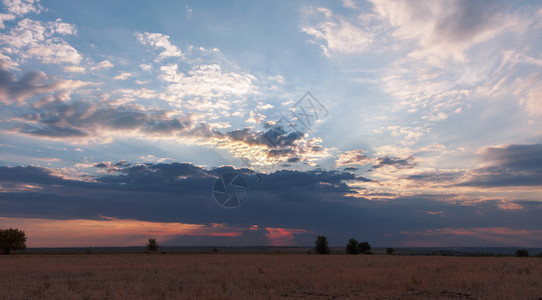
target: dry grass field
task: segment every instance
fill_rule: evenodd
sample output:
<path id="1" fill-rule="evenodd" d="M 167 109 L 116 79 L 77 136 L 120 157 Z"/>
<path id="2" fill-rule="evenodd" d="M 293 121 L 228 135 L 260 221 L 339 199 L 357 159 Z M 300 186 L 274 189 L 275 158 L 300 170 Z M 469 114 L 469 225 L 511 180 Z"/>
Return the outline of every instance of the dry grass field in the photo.
<path id="1" fill-rule="evenodd" d="M 0 256 L 0 299 L 255 299 L 305 298 L 310 299 L 489 299 L 542 299 L 542 258 L 488 257 L 391 256 L 376 255 L 369 256 L 285 254 L 80 254 L 76 255 L 22 255 Z"/>

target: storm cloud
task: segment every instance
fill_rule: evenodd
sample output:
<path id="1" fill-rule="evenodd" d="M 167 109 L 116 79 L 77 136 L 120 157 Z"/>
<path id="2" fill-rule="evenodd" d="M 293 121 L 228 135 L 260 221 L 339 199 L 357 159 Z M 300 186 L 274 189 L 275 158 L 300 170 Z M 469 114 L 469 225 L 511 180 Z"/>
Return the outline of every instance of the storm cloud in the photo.
<path id="1" fill-rule="evenodd" d="M 535 186 L 542 185 L 542 144 L 532 144 L 530 145 L 509 145 L 502 147 L 492 147 L 486 148 L 481 154 L 481 158 L 490 166 L 474 169 L 469 179 L 459 185 L 468 186 L 497 187 L 510 186 Z"/>
<path id="2" fill-rule="evenodd" d="M 96 169 L 109 169 L 109 174 L 78 180 L 65 179 L 51 169 L 36 167 L 1 167 L 0 185 L 5 189 L 0 195 L 0 207 L 4 217 L 30 217 L 50 219 L 89 219 L 98 220 L 104 217 L 119 219 L 132 219 L 153 222 L 178 222 L 192 224 L 222 224 L 244 229 L 257 224 L 261 228 L 297 228 L 304 231 L 293 244 L 307 243 L 307 235 L 311 236 L 316 232 L 327 232 L 332 236 L 331 241 L 338 244 L 347 238 L 361 235 L 379 243 L 384 243 L 388 240 L 406 238 L 401 232 L 418 232 L 431 228 L 453 228 L 457 226 L 497 226 L 504 218 L 508 218 L 510 226 L 524 226 L 525 222 L 520 219 L 538 212 L 542 207 L 532 207 L 527 211 L 512 214 L 499 208 L 496 202 L 489 201 L 477 204 L 477 208 L 444 201 L 441 195 L 423 195 L 408 198 L 400 197 L 384 202 L 370 201 L 361 197 L 353 197 L 357 192 L 348 186 L 345 182 L 356 182 L 362 184 L 371 180 L 348 172 L 315 170 L 305 172 L 289 170 L 283 170 L 268 174 L 259 174 L 264 180 L 260 182 L 256 173 L 248 169 L 236 169 L 229 166 L 207 169 L 187 163 L 153 164 L 133 164 L 122 161 L 117 163 L 100 163 L 95 165 Z M 216 204 L 211 193 L 213 184 L 220 175 L 229 172 L 236 172 L 245 178 L 249 186 L 248 201 L 236 209 L 225 209 Z M 227 241 L 233 243 L 250 244 L 248 236 L 240 238 L 189 238 L 208 245 L 211 241 Z M 474 217 L 484 210 L 484 218 Z M 256 234 L 254 238 L 261 239 L 261 235 Z"/>

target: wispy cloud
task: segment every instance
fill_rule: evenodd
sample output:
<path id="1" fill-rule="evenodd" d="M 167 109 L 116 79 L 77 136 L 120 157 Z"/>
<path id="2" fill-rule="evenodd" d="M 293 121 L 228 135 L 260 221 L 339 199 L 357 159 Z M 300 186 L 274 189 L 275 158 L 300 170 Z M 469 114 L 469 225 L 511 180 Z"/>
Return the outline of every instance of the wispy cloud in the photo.
<path id="1" fill-rule="evenodd" d="M 136 36 L 139 42 L 144 45 L 149 45 L 157 49 L 163 49 L 163 51 L 159 53 L 155 61 L 160 61 L 169 58 L 174 57 L 178 57 L 182 58 L 183 56 L 182 52 L 174 45 L 169 41 L 169 36 L 164 34 L 158 33 L 150 33 L 147 32 L 143 33 L 137 33 Z"/>

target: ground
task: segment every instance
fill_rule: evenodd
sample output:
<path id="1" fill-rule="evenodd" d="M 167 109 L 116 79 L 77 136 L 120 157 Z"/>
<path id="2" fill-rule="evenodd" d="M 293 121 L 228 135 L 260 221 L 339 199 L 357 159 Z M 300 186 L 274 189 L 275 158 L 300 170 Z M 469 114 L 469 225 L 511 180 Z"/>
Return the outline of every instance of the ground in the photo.
<path id="1" fill-rule="evenodd" d="M 353 255 L 279 254 L 237 254 L 212 253 L 206 254 L 142 254 L 90 254 L 22 255 L 0 256 L 0 299 L 185 299 L 189 298 L 210 299 L 275 299 L 286 298 L 341 299 L 349 298 L 362 299 L 542 299 L 542 258 L 492 257 L 472 257 Z"/>

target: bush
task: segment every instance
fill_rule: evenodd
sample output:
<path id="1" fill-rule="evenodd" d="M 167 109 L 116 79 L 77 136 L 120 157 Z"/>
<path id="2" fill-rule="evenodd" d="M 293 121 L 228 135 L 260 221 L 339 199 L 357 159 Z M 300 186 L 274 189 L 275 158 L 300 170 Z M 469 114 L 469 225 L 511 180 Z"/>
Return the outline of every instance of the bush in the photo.
<path id="1" fill-rule="evenodd" d="M 516 256 L 521 257 L 527 257 L 529 256 L 529 252 L 525 249 L 520 249 L 522 250 L 517 250 L 515 253 Z"/>
<path id="2" fill-rule="evenodd" d="M 358 246 L 359 252 L 363 254 L 372 254 L 371 249 L 371 247 L 369 243 L 367 242 L 360 242 Z"/>
<path id="3" fill-rule="evenodd" d="M 149 238 L 147 245 L 147 250 L 150 251 L 157 251 L 159 246 L 155 238 Z"/>
<path id="4" fill-rule="evenodd" d="M 353 254 L 351 255 L 359 254 L 359 252 L 358 243 L 356 239 L 350 238 L 346 246 L 345 250 L 347 254 Z"/>
<path id="5" fill-rule="evenodd" d="M 330 252 L 330 250 L 328 246 L 328 242 L 326 237 L 325 236 L 321 236 L 319 235 L 316 240 L 315 243 L 314 251 L 318 254 L 329 254 Z"/>
<path id="6" fill-rule="evenodd" d="M 17 229 L 8 228 L 10 229 L 6 229 L 0 230 L 0 249 L 4 254 L 9 255 L 11 251 L 22 250 L 26 249 L 26 237 L 25 232 Z"/>
<path id="7" fill-rule="evenodd" d="M 392 255 L 394 251 L 394 249 L 392 248 L 387 248 L 386 251 L 387 256 L 388 255 Z"/>

